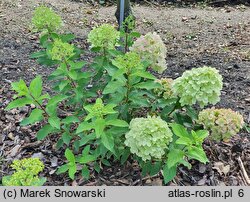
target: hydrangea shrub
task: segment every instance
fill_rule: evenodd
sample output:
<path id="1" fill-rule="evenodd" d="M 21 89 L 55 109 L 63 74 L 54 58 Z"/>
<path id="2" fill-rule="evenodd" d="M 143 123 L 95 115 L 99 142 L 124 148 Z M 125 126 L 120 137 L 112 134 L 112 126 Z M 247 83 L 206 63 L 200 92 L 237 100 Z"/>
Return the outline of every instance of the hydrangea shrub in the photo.
<path id="1" fill-rule="evenodd" d="M 230 109 L 216 109 L 213 107 L 214 108 L 206 109 L 200 112 L 198 118 L 198 122 L 203 125 L 205 129 L 211 131 L 210 139 L 217 141 L 221 141 L 222 140 L 227 141 L 234 135 L 238 133 L 243 126 L 244 123 L 242 115 L 241 115 L 237 112 L 235 112 Z"/>
<path id="2" fill-rule="evenodd" d="M 45 178 L 39 178 L 38 175 L 44 168 L 43 164 L 39 158 L 25 158 L 27 159 L 18 160 L 14 160 L 12 165 L 11 166 L 15 171 L 11 176 L 7 176 L 3 177 L 2 181 L 4 186 L 39 186 L 43 185 L 46 180 Z"/>
<path id="3" fill-rule="evenodd" d="M 87 41 L 91 44 L 91 48 L 99 48 L 103 49 L 110 50 L 114 49 L 120 37 L 120 33 L 112 26 L 108 24 L 104 24 L 100 26 L 95 28 L 89 32 Z"/>
<path id="4" fill-rule="evenodd" d="M 47 7 L 43 6 L 40 6 L 35 9 L 32 21 L 33 26 L 39 31 L 44 31 L 53 32 L 58 30 L 62 25 L 62 21 L 61 17 L 54 12 L 54 11 Z"/>
<path id="5" fill-rule="evenodd" d="M 131 48 L 131 51 L 134 51 L 138 53 L 143 60 L 146 60 L 151 62 L 151 68 L 156 71 L 160 73 L 162 73 L 167 67 L 167 65 L 165 59 L 167 51 L 165 46 L 161 38 L 158 34 L 154 33 L 148 33 L 144 36 L 142 36 L 136 40 Z"/>
<path id="6" fill-rule="evenodd" d="M 217 140 L 226 140 L 239 131 L 243 123 L 243 117 L 230 111 L 215 110 L 201 111 L 198 122 L 207 130 L 197 130 L 197 112 L 191 105 L 198 103 L 202 107 L 210 103 L 214 104 L 219 101 L 220 91 L 222 87 L 222 78 L 217 70 L 211 67 L 198 68 L 187 71 L 179 78 L 175 80 L 168 78 L 158 79 L 149 71 L 148 66 L 161 74 L 166 68 L 166 49 L 159 35 L 155 33 L 149 33 L 144 36 L 133 31 L 132 25 L 118 31 L 113 26 L 105 24 L 93 29 L 88 36 L 88 40 L 91 44 L 91 51 L 100 53 L 84 61 L 80 54 L 84 52 L 70 42 L 76 37 L 71 34 L 58 34 L 55 30 L 61 26 L 61 20 L 54 20 L 50 9 L 42 7 L 35 12 L 33 23 L 36 28 L 41 31 L 47 30 L 47 33 L 40 35 L 40 45 L 44 49 L 31 55 L 41 64 L 53 66 L 57 68 L 49 77 L 52 81 L 55 92 L 43 95 L 42 78 L 38 76 L 30 82 L 29 88 L 23 80 L 12 83 L 12 87 L 17 93 L 5 109 L 7 110 L 33 104 L 35 107 L 19 125 L 24 126 L 39 122 L 43 125 L 37 133 L 37 139 L 41 140 L 52 134 L 58 135 L 57 148 L 65 149 L 66 164 L 62 165 L 57 171 L 58 175 L 66 172 L 73 181 L 76 175 L 80 175 L 88 181 L 93 170 L 100 172 L 103 166 L 113 165 L 111 161 L 118 161 L 123 164 L 131 157 L 137 160 L 143 175 L 155 175 L 161 171 L 166 184 L 175 177 L 179 165 L 185 165 L 189 170 L 192 166 L 188 161 L 194 159 L 205 164 L 208 160 L 202 145 L 210 130 L 212 133 L 211 137 Z M 12 167 L 17 170 L 11 175 L 3 178 L 3 185 L 41 185 L 45 182 L 45 178 L 39 178 L 37 174 L 43 170 L 43 164 L 38 160 L 29 160 L 15 161 Z M 51 19 L 43 21 L 49 15 Z M 126 28 L 132 29 L 127 33 Z"/>
<path id="7" fill-rule="evenodd" d="M 222 88 L 223 84 L 222 83 L 222 77 L 219 73 L 217 69 L 210 67 L 206 66 L 198 68 L 194 68 L 190 70 L 184 72 L 182 76 L 174 80 L 173 84 L 173 88 L 174 94 L 180 97 L 180 102 L 182 106 L 187 105 L 192 105 L 197 103 L 202 107 L 203 107 L 210 103 L 211 104 L 215 104 L 219 102 Z"/>
<path id="8" fill-rule="evenodd" d="M 129 132 L 125 134 L 126 139 L 125 144 L 129 147 L 131 152 L 141 157 L 143 161 L 149 160 L 153 158 L 160 159 L 164 155 L 169 144 L 172 140 L 172 133 L 168 126 L 167 122 L 166 122 L 159 117 L 152 117 L 148 116 L 147 118 L 135 118 L 131 120 L 129 128 Z"/>

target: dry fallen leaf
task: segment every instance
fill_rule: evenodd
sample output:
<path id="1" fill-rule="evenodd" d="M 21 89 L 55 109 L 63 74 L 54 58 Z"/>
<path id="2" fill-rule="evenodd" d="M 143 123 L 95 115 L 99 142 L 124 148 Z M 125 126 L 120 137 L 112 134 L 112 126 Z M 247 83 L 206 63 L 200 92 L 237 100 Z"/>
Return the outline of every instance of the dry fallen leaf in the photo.
<path id="1" fill-rule="evenodd" d="M 223 162 L 215 162 L 214 165 L 214 167 L 211 167 L 216 170 L 217 170 L 217 173 L 218 171 L 220 175 L 225 174 L 223 175 L 227 175 L 227 174 L 230 170 L 230 165 L 228 165 L 224 166 Z"/>
<path id="2" fill-rule="evenodd" d="M 19 150 L 21 146 L 22 145 L 16 145 L 15 147 L 10 150 L 10 152 L 9 156 L 11 157 L 15 157 L 19 151 Z"/>

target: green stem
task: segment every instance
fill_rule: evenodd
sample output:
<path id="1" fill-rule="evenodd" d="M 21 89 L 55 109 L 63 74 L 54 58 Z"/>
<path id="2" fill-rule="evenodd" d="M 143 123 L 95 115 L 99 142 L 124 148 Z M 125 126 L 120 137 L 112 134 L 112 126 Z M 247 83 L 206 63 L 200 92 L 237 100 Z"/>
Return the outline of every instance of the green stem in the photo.
<path id="1" fill-rule="evenodd" d="M 128 33 L 125 33 L 125 48 L 124 49 L 125 53 L 128 52 Z"/>
<path id="2" fill-rule="evenodd" d="M 103 55 L 106 59 L 107 54 L 105 46 L 103 49 Z"/>
<path id="3" fill-rule="evenodd" d="M 46 111 L 44 107 L 39 103 L 31 93 L 28 94 L 32 97 L 32 98 L 39 106 L 44 112 L 49 118 L 49 115 Z"/>
<path id="4" fill-rule="evenodd" d="M 171 112 L 167 115 L 169 116 L 177 109 L 179 109 L 179 106 L 178 108 L 180 98 L 178 98 L 178 100 L 176 102 L 175 106 L 172 111 L 169 111 Z"/>
<path id="5" fill-rule="evenodd" d="M 130 78 L 129 80 L 130 76 L 130 72 L 128 70 L 127 76 L 127 80 L 126 84 L 127 90 L 126 94 L 125 103 L 128 104 L 129 100 L 129 96 L 130 90 L 131 88 L 129 82 L 130 84 Z"/>
<path id="6" fill-rule="evenodd" d="M 75 81 L 74 83 L 73 79 L 71 79 L 68 75 L 67 77 L 70 81 L 73 87 L 76 88 L 77 87 Z M 64 63 L 65 63 L 68 71 L 70 71 L 70 69 L 69 65 L 66 60 L 67 59 L 64 59 Z"/>

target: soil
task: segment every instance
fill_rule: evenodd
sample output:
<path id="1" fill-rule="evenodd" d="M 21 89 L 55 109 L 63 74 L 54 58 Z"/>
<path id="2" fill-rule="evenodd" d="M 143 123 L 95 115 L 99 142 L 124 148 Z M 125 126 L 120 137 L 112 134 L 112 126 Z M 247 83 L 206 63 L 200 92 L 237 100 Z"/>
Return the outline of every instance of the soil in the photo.
<path id="1" fill-rule="evenodd" d="M 99 175 L 93 171 L 89 180 L 85 180 L 79 176 L 73 182 L 65 176 L 57 176 L 55 173 L 57 166 L 63 164 L 65 160 L 62 150 L 56 150 L 49 140 L 42 142 L 36 141 L 36 132 L 42 126 L 38 125 L 25 127 L 20 127 L 19 122 L 30 112 L 30 107 L 8 111 L 3 110 L 12 98 L 13 93 L 10 89 L 10 83 L 21 78 L 28 82 L 37 75 L 43 75 L 45 90 L 50 91 L 49 84 L 46 79 L 53 69 L 39 65 L 33 60 L 29 58 L 30 54 L 39 50 L 38 39 L 38 34 L 31 31 L 31 19 L 34 8 L 42 2 L 51 7 L 62 16 L 64 23 L 63 31 L 73 33 L 77 36 L 75 43 L 83 49 L 88 49 L 86 37 L 91 28 L 105 22 L 116 24 L 115 14 L 115 6 L 105 7 L 67 0 L 1 0 L 0 5 L 0 142 L 0 177 L 11 173 L 10 163 L 15 159 L 33 156 L 39 157 L 44 161 L 46 169 L 42 174 L 47 177 L 46 185 L 163 185 L 161 174 L 151 177 L 142 178 L 137 163 L 130 161 L 124 167 L 115 164 L 110 167 L 106 166 Z M 134 5 L 133 10 L 137 20 L 137 28 L 141 33 L 154 32 L 160 34 L 166 45 L 168 52 L 166 58 L 168 69 L 161 76 L 175 78 L 181 76 L 185 70 L 206 65 L 216 67 L 223 76 L 224 83 L 221 100 L 215 107 L 231 108 L 243 114 L 246 123 L 250 123 L 250 8 L 242 5 L 231 7 L 226 6 L 217 8 L 205 6 L 188 8 Z M 217 144 L 209 142 L 203 144 L 210 161 L 206 166 L 192 161 L 193 166 L 191 170 L 180 167 L 177 175 L 170 185 L 247 185 L 246 179 L 244 178 L 237 159 L 240 155 L 246 171 L 250 176 L 250 133 L 243 129 L 239 134 L 234 137 L 230 142 Z M 89 60 L 89 55 L 86 51 L 85 60 Z"/>

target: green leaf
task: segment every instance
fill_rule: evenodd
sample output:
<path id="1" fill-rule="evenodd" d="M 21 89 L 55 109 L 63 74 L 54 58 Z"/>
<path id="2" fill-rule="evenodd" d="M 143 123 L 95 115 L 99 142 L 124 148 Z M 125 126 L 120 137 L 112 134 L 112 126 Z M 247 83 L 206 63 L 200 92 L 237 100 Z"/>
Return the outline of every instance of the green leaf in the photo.
<path id="1" fill-rule="evenodd" d="M 130 75 L 133 76 L 140 76 L 140 77 L 149 79 L 154 80 L 157 78 L 150 73 L 145 71 L 138 71 Z"/>
<path id="2" fill-rule="evenodd" d="M 82 152 L 82 156 L 87 156 L 89 153 L 90 149 L 90 145 L 86 145 L 88 146 L 85 146 Z"/>
<path id="3" fill-rule="evenodd" d="M 101 162 L 105 165 L 107 166 L 111 166 L 110 162 L 108 160 L 104 159 L 102 159 Z"/>
<path id="4" fill-rule="evenodd" d="M 64 89 L 70 82 L 69 80 L 62 80 L 64 81 L 60 81 L 59 88 L 60 91 L 63 91 Z"/>
<path id="5" fill-rule="evenodd" d="M 170 168 L 167 166 L 167 165 L 166 163 L 163 169 L 163 171 L 164 183 L 166 184 L 172 180 L 173 180 L 176 175 L 177 171 L 177 166 L 174 166 Z"/>
<path id="6" fill-rule="evenodd" d="M 29 88 L 31 95 L 33 95 L 34 98 L 39 98 L 41 96 L 42 90 L 42 80 L 41 76 L 37 76 L 36 78 L 31 81 Z"/>
<path id="7" fill-rule="evenodd" d="M 99 138 L 103 133 L 104 135 L 105 121 L 106 120 L 99 118 L 97 119 L 96 120 L 94 126 L 95 131 L 96 133 L 96 137 Z"/>
<path id="8" fill-rule="evenodd" d="M 87 80 L 85 80 L 89 78 L 94 75 L 93 74 L 92 72 L 80 72 L 79 74 L 78 72 L 77 80 L 79 80 L 84 79 L 86 83 Z"/>
<path id="9" fill-rule="evenodd" d="M 61 126 L 59 125 L 61 125 L 60 118 L 56 117 L 50 117 L 48 120 L 49 124 L 53 127 L 59 129 L 60 129 Z"/>
<path id="10" fill-rule="evenodd" d="M 87 166 L 85 164 L 82 169 L 82 175 L 87 181 L 90 177 L 90 172 Z"/>
<path id="11" fill-rule="evenodd" d="M 59 35 L 56 33 L 54 32 L 50 34 L 51 38 L 54 40 L 59 38 Z"/>
<path id="12" fill-rule="evenodd" d="M 203 148 L 193 147 L 192 147 L 188 149 L 188 154 L 187 154 L 190 159 L 195 159 L 205 164 L 206 163 L 210 161 L 208 160 L 204 151 Z"/>
<path id="13" fill-rule="evenodd" d="M 50 66 L 54 65 L 58 63 L 58 61 L 56 61 L 49 59 L 47 55 L 43 57 L 39 57 L 37 60 L 38 63 L 42 65 Z"/>
<path id="14" fill-rule="evenodd" d="M 61 138 L 57 141 L 56 145 L 56 149 L 60 150 L 59 149 L 64 145 L 63 139 Z"/>
<path id="15" fill-rule="evenodd" d="M 73 80 L 77 80 L 78 75 L 76 71 L 74 70 L 70 70 L 68 73 L 69 77 L 73 79 Z"/>
<path id="16" fill-rule="evenodd" d="M 40 41 L 40 43 L 42 47 L 46 47 L 46 43 L 48 40 L 48 36 L 50 35 L 46 34 L 43 34 L 45 35 L 41 36 Z"/>
<path id="17" fill-rule="evenodd" d="M 116 107 L 116 104 L 106 104 L 108 105 L 104 106 L 103 111 L 104 114 L 114 114 L 118 112 L 116 111 L 112 108 Z"/>
<path id="18" fill-rule="evenodd" d="M 31 59 L 34 59 L 42 57 L 46 57 L 47 55 L 46 51 L 37 51 L 39 52 L 32 53 L 30 56 Z"/>
<path id="19" fill-rule="evenodd" d="M 197 120 L 198 119 L 198 115 L 196 111 L 195 112 L 195 108 L 194 110 L 191 106 L 185 106 L 186 110 L 187 110 L 187 114 L 193 119 L 191 120 Z"/>
<path id="20" fill-rule="evenodd" d="M 58 94 L 60 95 L 57 95 L 53 97 L 50 99 L 49 100 L 47 105 L 46 108 L 47 113 L 52 116 L 52 115 L 56 115 L 57 104 L 62 101 L 68 98 L 68 96 L 62 94 Z"/>
<path id="21" fill-rule="evenodd" d="M 172 103 L 168 105 L 164 107 L 164 108 L 161 113 L 163 117 L 164 116 L 168 116 L 172 111 L 173 113 L 174 108 L 175 110 L 176 104 L 174 103 Z"/>
<path id="22" fill-rule="evenodd" d="M 129 148 L 125 148 L 127 149 L 124 149 L 121 157 L 121 163 L 122 165 L 126 162 L 128 158 L 131 153 Z"/>
<path id="23" fill-rule="evenodd" d="M 162 164 L 160 163 L 162 162 L 156 162 L 151 166 L 150 171 L 150 176 L 151 176 L 155 175 L 160 172 Z"/>
<path id="24" fill-rule="evenodd" d="M 73 144 L 73 146 L 75 150 L 75 151 L 79 151 L 80 145 L 80 141 L 79 140 L 75 140 Z"/>
<path id="25" fill-rule="evenodd" d="M 91 162 L 96 160 L 96 157 L 92 155 L 81 155 L 83 156 L 79 159 L 79 163 L 84 164 Z"/>
<path id="26" fill-rule="evenodd" d="M 68 171 L 69 175 L 69 177 L 73 180 L 74 180 L 76 171 L 77 171 L 76 165 L 75 164 L 71 166 L 70 166 Z"/>
<path id="27" fill-rule="evenodd" d="M 138 32 L 131 32 L 130 35 L 132 37 L 136 37 L 137 38 L 141 36 L 142 35 Z"/>
<path id="28" fill-rule="evenodd" d="M 63 122 L 61 123 L 67 124 L 74 123 L 78 123 L 80 120 L 79 121 L 78 117 L 74 116 L 68 116 L 60 122 Z"/>
<path id="29" fill-rule="evenodd" d="M 119 79 L 126 71 L 124 67 L 123 69 L 119 69 L 113 74 L 112 79 L 112 80 L 117 79 Z"/>
<path id="30" fill-rule="evenodd" d="M 137 96 L 139 97 L 132 96 L 134 97 L 130 96 L 132 97 L 129 97 L 129 99 L 132 103 L 134 108 L 135 107 L 138 108 L 145 107 L 149 107 L 149 104 L 148 99 L 141 97 Z"/>
<path id="31" fill-rule="evenodd" d="M 95 162 L 94 167 L 94 169 L 98 174 L 101 170 L 100 166 L 98 162 Z"/>
<path id="32" fill-rule="evenodd" d="M 58 37 L 64 42 L 68 42 L 74 39 L 75 39 L 75 35 L 70 33 L 71 34 L 63 34 Z"/>
<path id="33" fill-rule="evenodd" d="M 179 137 L 185 137 L 190 139 L 191 137 L 191 136 L 187 131 L 185 127 L 179 124 L 173 123 L 170 124 L 170 125 L 175 135 Z"/>
<path id="34" fill-rule="evenodd" d="M 44 126 L 37 132 L 37 139 L 40 140 L 44 139 L 45 137 L 51 133 L 52 133 L 56 130 L 50 125 L 48 124 Z"/>
<path id="35" fill-rule="evenodd" d="M 101 141 L 105 147 L 109 150 L 113 152 L 114 144 L 114 139 L 112 135 L 110 134 L 102 133 L 101 137 Z"/>
<path id="36" fill-rule="evenodd" d="M 43 177 L 39 178 L 34 184 L 31 185 L 34 186 L 43 186 L 44 184 L 47 180 L 45 177 Z"/>
<path id="37" fill-rule="evenodd" d="M 110 125 L 120 127 L 128 127 L 129 125 L 126 121 L 118 119 L 114 119 L 106 121 L 106 125 Z"/>
<path id="38" fill-rule="evenodd" d="M 48 105 L 55 105 L 64 100 L 68 98 L 68 96 L 60 94 L 55 96 L 54 96 L 49 100 Z"/>
<path id="39" fill-rule="evenodd" d="M 16 91 L 18 94 L 18 96 L 26 96 L 30 93 L 29 92 L 28 88 L 26 84 L 23 80 L 18 81 L 20 82 L 15 82 L 11 83 L 12 89 Z"/>
<path id="40" fill-rule="evenodd" d="M 67 172 L 69 168 L 68 164 L 65 164 L 61 166 L 56 172 L 57 175 Z"/>
<path id="41" fill-rule="evenodd" d="M 76 131 L 76 135 L 77 134 L 83 131 L 87 131 L 92 129 L 93 128 L 93 124 L 91 123 L 86 122 L 82 122 L 78 127 Z"/>
<path id="42" fill-rule="evenodd" d="M 147 175 L 150 171 L 152 164 L 152 162 L 150 161 L 146 161 L 148 162 L 143 162 L 141 165 L 142 169 L 142 173 L 141 173 L 143 177 Z"/>
<path id="43" fill-rule="evenodd" d="M 43 120 L 44 116 L 43 118 L 43 110 L 38 109 L 34 109 L 31 113 L 29 117 L 22 120 L 23 121 L 19 124 L 22 126 L 29 125 L 27 124 L 32 124 L 39 121 Z"/>
<path id="44" fill-rule="evenodd" d="M 68 161 L 72 163 L 75 163 L 75 157 L 73 153 L 70 149 L 67 148 L 65 152 L 65 156 Z"/>
<path id="45" fill-rule="evenodd" d="M 110 94 L 116 92 L 120 87 L 124 86 L 124 83 L 119 81 L 110 81 L 106 86 L 103 91 L 103 94 Z"/>
<path id="46" fill-rule="evenodd" d="M 183 159 L 179 161 L 179 163 L 185 166 L 189 169 L 193 168 L 192 167 L 192 165 L 188 162 L 185 160 Z"/>
<path id="47" fill-rule="evenodd" d="M 94 133 L 88 135 L 84 135 L 82 138 L 81 136 L 82 140 L 81 138 L 79 145 L 80 143 L 80 146 L 82 146 L 86 144 L 90 141 L 95 139 L 96 137 Z"/>
<path id="48" fill-rule="evenodd" d="M 7 176 L 3 176 L 2 179 L 2 184 L 3 186 L 7 186 L 9 181 L 11 180 L 11 175 Z"/>
<path id="49" fill-rule="evenodd" d="M 81 62 L 71 62 L 69 63 L 71 67 L 72 70 L 76 70 L 81 69 L 88 63 L 84 61 L 79 61 Z"/>
<path id="50" fill-rule="evenodd" d="M 193 141 L 191 140 L 189 140 L 191 139 L 186 137 L 183 137 L 179 138 L 175 143 L 177 144 L 186 145 L 189 146 L 187 145 L 192 145 Z"/>
<path id="51" fill-rule="evenodd" d="M 199 130 L 195 132 L 198 138 L 202 140 L 204 140 L 207 136 L 208 138 L 209 132 L 207 130 Z"/>
<path id="52" fill-rule="evenodd" d="M 38 99 L 37 97 L 37 101 L 43 101 L 45 99 L 50 99 L 50 97 L 48 93 L 45 93 L 47 94 L 41 95 Z"/>
<path id="53" fill-rule="evenodd" d="M 5 110 L 10 110 L 14 108 L 21 107 L 22 107 L 28 104 L 32 104 L 33 102 L 31 99 L 27 98 L 20 98 L 18 99 L 17 99 L 9 103 Z"/>
<path id="54" fill-rule="evenodd" d="M 180 160 L 181 161 L 184 157 L 185 153 L 181 150 L 177 149 L 171 149 L 169 153 L 168 152 L 168 157 L 167 162 L 168 168 L 170 168 L 178 164 Z"/>
<path id="55" fill-rule="evenodd" d="M 62 136 L 63 142 L 68 145 L 69 145 L 70 141 L 72 138 L 72 137 L 69 133 L 65 132 L 62 134 Z"/>
<path id="56" fill-rule="evenodd" d="M 149 90 L 157 88 L 161 88 L 161 84 L 157 83 L 159 82 L 151 81 L 145 81 L 147 82 L 142 82 L 135 85 L 133 86 L 136 88 L 145 89 Z"/>

